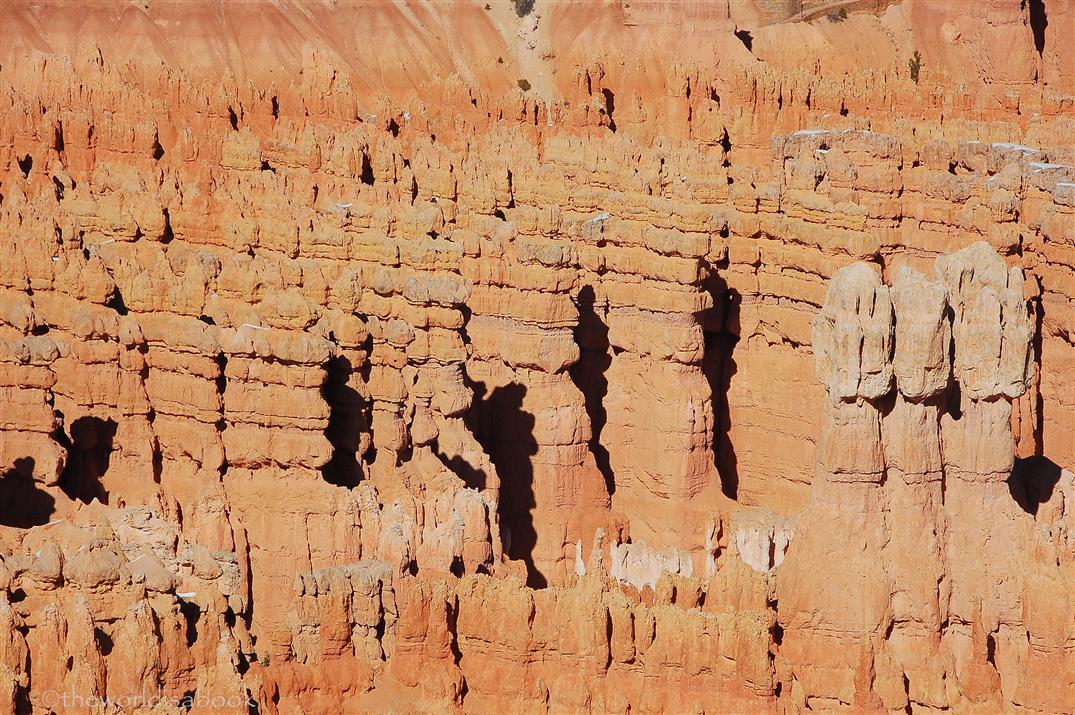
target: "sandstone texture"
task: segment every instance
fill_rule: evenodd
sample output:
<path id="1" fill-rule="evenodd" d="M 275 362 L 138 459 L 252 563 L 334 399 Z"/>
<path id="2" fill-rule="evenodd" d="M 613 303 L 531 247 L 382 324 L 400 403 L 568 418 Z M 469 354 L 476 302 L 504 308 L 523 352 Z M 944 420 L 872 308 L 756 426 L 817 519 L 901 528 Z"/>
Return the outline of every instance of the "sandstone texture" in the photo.
<path id="1" fill-rule="evenodd" d="M 208 0 L 71 3 L 9 1 L 0 11 L 0 713 L 98 712 L 971 713 L 1075 713 L 1075 6 L 1064 0 L 990 0 L 974 5 L 927 0 L 693 2 L 536 0 L 230 3 Z"/>

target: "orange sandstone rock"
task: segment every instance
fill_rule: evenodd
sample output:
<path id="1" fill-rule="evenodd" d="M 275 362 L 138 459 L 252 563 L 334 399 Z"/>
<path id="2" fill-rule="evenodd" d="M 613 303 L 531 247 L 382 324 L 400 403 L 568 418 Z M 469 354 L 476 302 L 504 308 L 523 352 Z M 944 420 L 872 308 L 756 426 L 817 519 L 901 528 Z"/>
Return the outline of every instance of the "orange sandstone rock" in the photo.
<path id="1" fill-rule="evenodd" d="M 1064 2 L 985 2 L 978 13 L 936 2 L 568 2 L 346 3 L 302 6 L 157 0 L 140 4 L 101 2 L 74 14 L 65 2 L 7 2 L 0 10 L 0 676 L 0 712 L 45 711 L 54 692 L 115 701 L 145 691 L 178 701 L 193 692 L 256 702 L 258 712 L 519 711 L 583 712 L 1000 711 L 1073 712 L 1073 562 L 1075 174 L 1071 10 Z"/>

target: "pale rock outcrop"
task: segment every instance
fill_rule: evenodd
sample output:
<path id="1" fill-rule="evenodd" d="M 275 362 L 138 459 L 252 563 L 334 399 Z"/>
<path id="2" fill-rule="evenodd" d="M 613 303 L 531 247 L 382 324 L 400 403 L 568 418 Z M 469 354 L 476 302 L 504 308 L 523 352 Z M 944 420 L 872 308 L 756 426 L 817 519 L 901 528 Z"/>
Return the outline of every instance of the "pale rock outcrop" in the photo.
<path id="1" fill-rule="evenodd" d="M 1003 396 L 1014 399 L 1026 392 L 1032 372 L 1033 358 L 1029 348 L 1032 334 L 1024 298 L 1024 278 L 1021 270 L 1014 267 L 1009 270 L 1002 259 L 986 243 L 978 242 L 967 248 L 937 260 L 937 279 L 946 287 L 953 311 L 954 369 L 962 391 L 975 401 Z"/>
<path id="2" fill-rule="evenodd" d="M 794 521 L 770 512 L 758 510 L 732 513 L 730 526 L 734 541 L 735 549 L 740 559 L 756 571 L 763 572 L 772 570 L 780 566 L 794 536 L 795 527 Z"/>
<path id="3" fill-rule="evenodd" d="M 814 322 L 813 339 L 818 375 L 833 400 L 854 402 L 859 399 L 874 399 L 888 393 L 892 384 L 893 310 L 888 287 L 881 283 L 877 271 L 862 262 L 837 271 L 829 285 L 824 306 Z"/>
<path id="4" fill-rule="evenodd" d="M 609 575 L 613 578 L 641 589 L 646 586 L 654 589 L 663 574 L 675 574 L 689 577 L 693 575 L 693 562 L 689 553 L 682 549 L 671 547 L 664 549 L 654 549 L 643 542 L 618 544 L 614 540 L 610 545 Z"/>
<path id="5" fill-rule="evenodd" d="M 917 401 L 935 396 L 948 386 L 951 375 L 950 353 L 951 347 L 951 325 L 947 315 L 948 295 L 944 286 L 928 279 L 922 274 L 909 267 L 903 267 L 890 290 L 896 322 L 900 327 L 895 333 L 895 341 L 892 363 L 899 393 L 906 398 Z"/>

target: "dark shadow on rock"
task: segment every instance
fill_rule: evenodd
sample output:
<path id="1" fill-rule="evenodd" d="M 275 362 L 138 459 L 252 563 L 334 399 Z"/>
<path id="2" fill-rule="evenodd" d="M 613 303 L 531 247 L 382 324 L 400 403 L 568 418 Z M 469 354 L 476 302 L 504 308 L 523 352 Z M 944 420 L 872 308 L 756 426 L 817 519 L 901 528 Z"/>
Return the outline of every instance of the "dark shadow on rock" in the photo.
<path id="1" fill-rule="evenodd" d="M 1040 505 L 1049 501 L 1061 475 L 1061 466 L 1044 456 L 1033 456 L 1016 460 L 1012 472 L 1008 480 L 1009 491 L 1013 498 L 1026 513 L 1036 516 Z"/>
<path id="2" fill-rule="evenodd" d="M 448 457 L 439 451 L 439 446 L 435 446 L 436 455 L 447 468 L 464 482 L 465 487 L 481 491 L 488 485 L 488 477 L 485 471 L 469 463 L 466 459 L 459 455 Z"/>
<path id="3" fill-rule="evenodd" d="M 736 453 L 731 438 L 731 416 L 728 394 L 731 380 L 738 370 L 733 354 L 739 341 L 739 315 L 741 298 L 736 291 L 728 289 L 724 280 L 714 272 L 709 277 L 705 286 L 713 299 L 713 307 L 701 316 L 705 345 L 702 369 L 711 389 L 715 426 L 712 445 L 724 495 L 732 499 L 738 499 L 739 478 Z"/>
<path id="4" fill-rule="evenodd" d="M 746 30 L 735 30 L 734 34 L 743 44 L 748 51 L 752 52 L 752 42 L 753 40 L 751 31 Z"/>
<path id="5" fill-rule="evenodd" d="M 0 475 L 0 525 L 21 528 L 29 528 L 46 524 L 55 510 L 55 498 L 43 489 L 40 483 L 34 481 L 33 476 L 36 461 L 31 457 L 15 459 L 14 467 Z"/>
<path id="6" fill-rule="evenodd" d="M 615 98 L 613 92 L 605 87 L 602 91 L 605 106 L 604 111 L 607 115 L 609 124 L 608 125 L 611 132 L 616 132 L 617 126 L 614 118 L 615 104 Z"/>
<path id="7" fill-rule="evenodd" d="M 21 686 L 17 682 L 14 684 L 15 696 L 14 701 L 15 711 L 15 715 L 33 715 L 34 709 L 30 700 L 28 687 Z"/>
<path id="8" fill-rule="evenodd" d="M 347 356 L 338 355 L 326 363 L 326 379 L 321 392 L 330 409 L 329 422 L 325 434 L 333 449 L 331 459 L 321 470 L 323 478 L 329 483 L 350 488 L 357 486 L 363 477 L 362 467 L 359 461 L 360 435 L 368 429 L 367 401 L 348 383 L 356 372 Z"/>
<path id="9" fill-rule="evenodd" d="M 1036 50 L 1040 57 L 1043 55 L 1046 44 L 1046 30 L 1049 25 L 1044 0 L 1029 0 L 1029 17 Z"/>
<path id="10" fill-rule="evenodd" d="M 198 636 L 198 624 L 201 614 L 201 607 L 196 603 L 186 599 L 179 599 L 179 607 L 185 621 L 185 632 L 188 649 L 196 643 Z"/>
<path id="11" fill-rule="evenodd" d="M 580 349 L 580 359 L 570 370 L 571 379 L 584 396 L 586 410 L 591 426 L 589 449 L 603 478 L 609 495 L 615 494 L 616 485 L 608 450 L 601 444 L 601 433 L 607 421 L 607 413 L 603 403 L 608 391 L 607 372 L 611 364 L 610 344 L 608 338 L 609 329 L 602 316 L 598 314 L 595 305 L 596 300 L 594 289 L 587 285 L 580 290 L 576 303 L 579 314 L 579 321 L 575 331 L 575 339 Z"/>
<path id="12" fill-rule="evenodd" d="M 1032 300 L 1032 317 L 1034 328 L 1034 332 L 1032 340 L 1033 358 L 1037 375 L 1041 376 L 1042 364 L 1042 335 L 1044 312 L 1040 297 Z M 1039 384 L 1034 386 L 1034 393 L 1032 397 L 1035 401 L 1034 422 L 1033 426 L 1035 450 L 1035 454 L 1040 455 L 1044 445 L 1044 419 L 1045 409 L 1043 396 Z"/>
<path id="13" fill-rule="evenodd" d="M 56 434 L 56 438 L 66 449 L 68 454 L 65 466 L 60 476 L 59 486 L 68 497 L 87 503 L 97 499 L 103 504 L 108 504 L 108 494 L 101 481 L 109 467 L 111 455 L 115 448 L 114 441 L 118 426 L 114 420 L 86 416 L 76 419 L 70 426 L 69 435 L 60 430 Z"/>
<path id="14" fill-rule="evenodd" d="M 512 383 L 494 388 L 487 396 L 484 383 L 474 383 L 475 401 L 467 416 L 468 425 L 493 464 L 501 481 L 498 511 L 506 553 L 510 558 L 524 561 L 527 568 L 527 585 L 537 588 L 547 586 L 547 578 L 536 569 L 533 558 L 537 535 L 533 519 L 533 511 L 536 505 L 532 457 L 537 453 L 537 443 L 534 433 L 536 420 L 533 415 L 523 410 L 523 399 L 526 393 L 526 386 L 520 383 Z"/>

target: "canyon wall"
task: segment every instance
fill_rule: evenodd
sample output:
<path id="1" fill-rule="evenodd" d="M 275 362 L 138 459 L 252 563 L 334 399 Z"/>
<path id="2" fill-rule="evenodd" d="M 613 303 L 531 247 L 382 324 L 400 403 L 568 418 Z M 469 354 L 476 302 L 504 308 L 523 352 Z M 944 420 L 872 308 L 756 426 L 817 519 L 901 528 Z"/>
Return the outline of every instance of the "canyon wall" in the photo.
<path id="1" fill-rule="evenodd" d="M 62 3 L 9 3 L 0 8 L 0 611 L 0 712 L 45 712 L 155 693 L 204 711 L 694 712 L 835 710 L 1071 713 L 1074 696 L 1075 302 L 1075 32 L 1070 2 L 986 2 L 976 14 L 939 2 L 750 3 L 574 2 L 243 4 L 150 1 L 100 4 L 81 14 Z"/>

